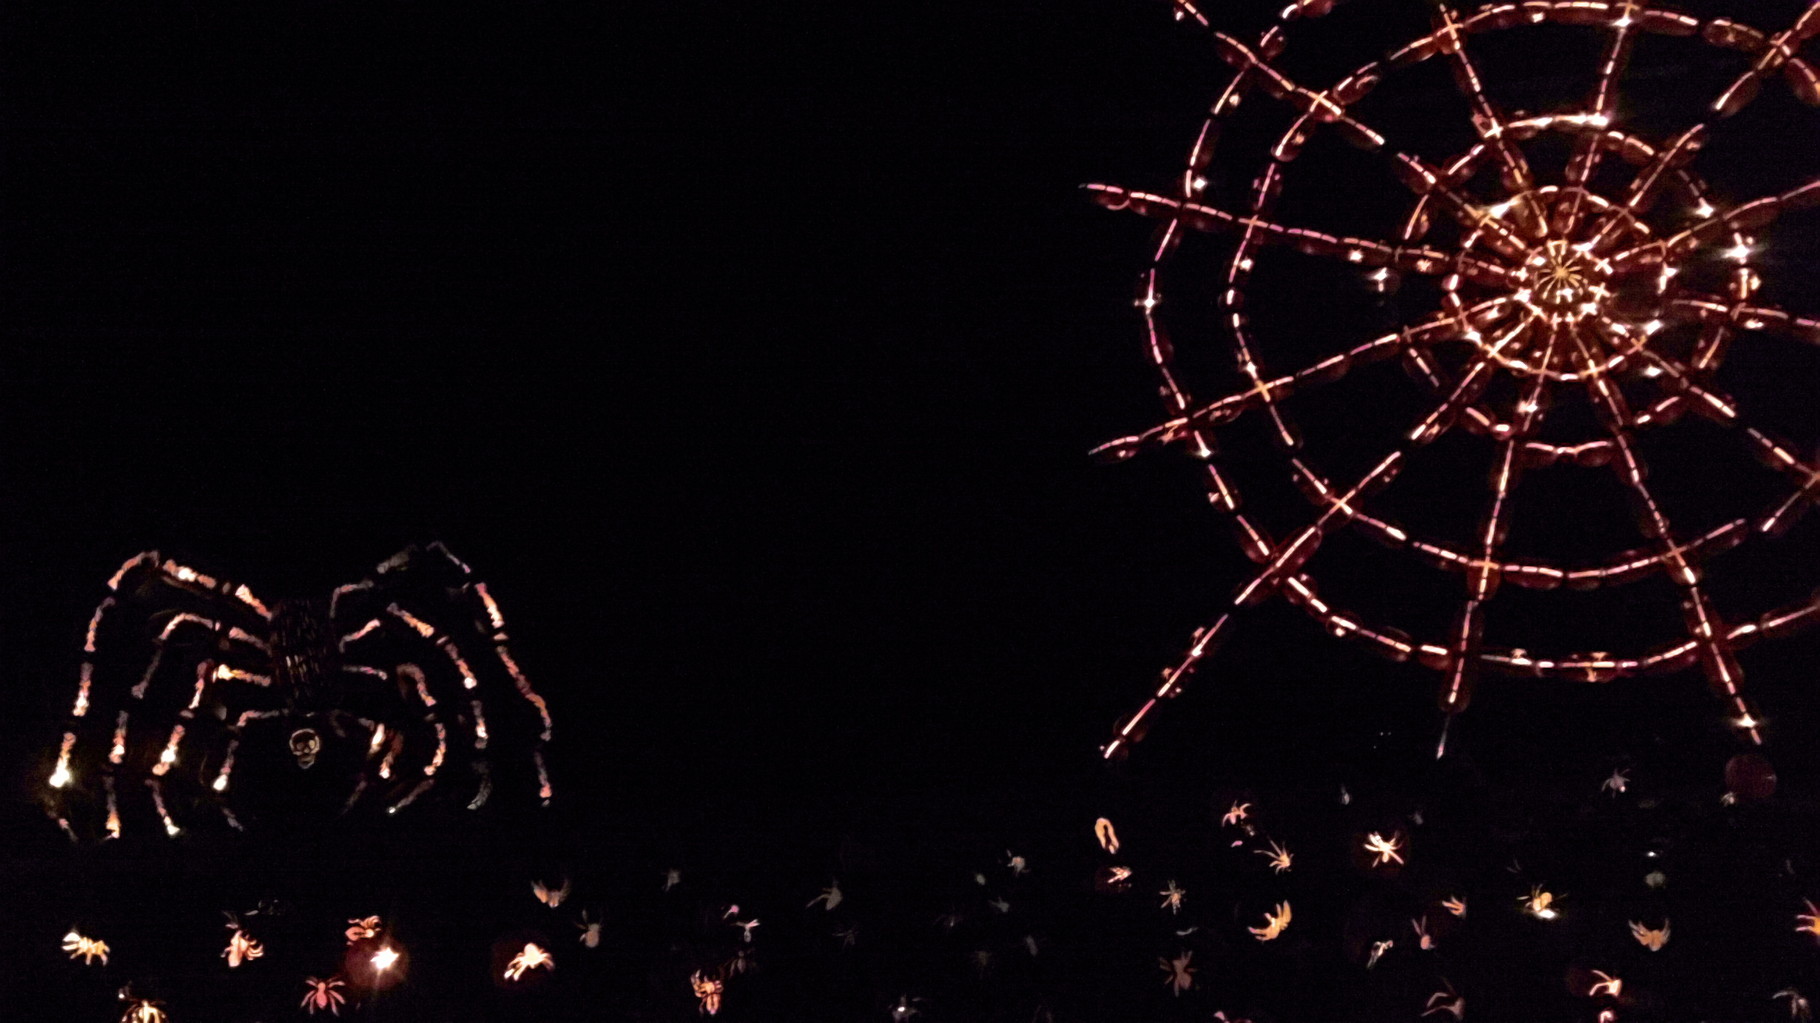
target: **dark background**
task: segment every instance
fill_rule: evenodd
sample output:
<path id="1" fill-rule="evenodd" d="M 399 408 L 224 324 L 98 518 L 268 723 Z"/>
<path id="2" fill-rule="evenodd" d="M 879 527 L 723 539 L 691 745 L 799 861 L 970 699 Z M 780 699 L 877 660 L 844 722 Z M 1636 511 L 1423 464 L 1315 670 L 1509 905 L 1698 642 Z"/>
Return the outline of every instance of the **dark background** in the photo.
<path id="1" fill-rule="evenodd" d="M 5 445 L 0 658 L 7 666 L 7 894 L 22 906 L 1 975 L 23 1004 L 66 995 L 103 1014 L 112 988 L 78 972 L 37 972 L 62 930 L 62 892 L 158 891 L 206 937 L 229 900 L 411 883 L 489 938 L 509 925 L 504 898 L 542 870 L 654 890 L 662 866 L 688 860 L 732 891 L 772 884 L 775 926 L 857 858 L 912 915 L 944 898 L 915 878 L 1000 866 L 1009 843 L 1086 855 L 1087 827 L 1110 805 L 1152 814 L 1159 832 L 1207 825 L 1208 800 L 1267 781 L 1314 803 L 1342 783 L 1411 805 L 1440 789 L 1579 799 L 1619 762 L 1657 765 L 1664 787 L 1710 803 L 1731 747 L 1717 704 L 1691 674 L 1601 687 L 1490 681 L 1461 729 L 1471 783 L 1431 777 L 1434 677 L 1334 642 L 1281 605 L 1255 613 L 1127 765 L 1101 765 L 1094 749 L 1246 571 L 1177 454 L 1096 468 L 1087 449 L 1153 422 L 1157 408 L 1130 298 L 1150 225 L 1092 208 L 1076 191 L 1087 180 L 1164 188 L 1225 69 L 1157 3 L 736 6 L 679 0 L 655 12 L 631 6 L 284 3 L 270 10 L 201 3 L 119 9 L 10 4 L 4 12 Z M 406 544 L 442 538 L 485 577 L 513 620 L 518 655 L 556 708 L 562 804 L 537 828 L 470 833 L 334 831 L 246 847 L 69 854 L 35 799 L 74 680 L 84 622 L 120 560 L 152 546 L 276 595 L 325 593 Z M 1774 88 L 1714 151 L 1710 175 L 1742 200 L 1815 160 L 1813 126 Z M 1812 791 L 1811 637 L 1752 650 L 1745 663 L 1768 716 L 1785 793 Z M 1418 566 L 1363 557 L 1333 571 L 1374 619 L 1419 621 L 1454 599 Z M 1645 588 L 1604 610 L 1517 604 L 1514 631 L 1573 644 L 1588 621 L 1636 636 L 1675 621 L 1671 595 Z M 1812 352 L 1776 351 L 1727 380 L 1813 450 Z M 1811 583 L 1812 535 L 1799 532 L 1714 587 L 1733 606 L 1761 611 Z M 1576 92 L 1591 58 L 1550 36 L 1503 57 L 1519 88 Z M 1766 268 L 1789 307 L 1813 314 L 1812 231 L 1784 228 Z M 1762 472 L 1722 445 L 1676 493 L 1698 517 Z M 1636 102 L 1643 116 L 1736 63 L 1669 54 Z M 899 977 L 882 965 L 821 1008 L 879 1019 Z M 1394 186 L 1339 176 L 1329 196 L 1368 213 L 1402 201 Z M 1387 426 L 1402 406 L 1357 398 L 1319 423 Z M 1471 521 L 1477 484 L 1422 499 L 1434 520 Z M 1626 521 L 1616 496 L 1590 490 L 1555 505 Z M 167 967 L 175 1019 L 215 1018 Z M 1811 843 L 1812 827 L 1786 800 L 1774 842 Z M 1798 7 L 1784 2 L 1749 17 L 1776 26 Z M 118 933 L 161 935 L 149 909 Z M 1410 131 L 1453 110 L 1408 107 Z M 1261 445 L 1244 465 L 1266 474 L 1275 459 Z M 1591 529 L 1569 539 L 1610 550 Z"/>

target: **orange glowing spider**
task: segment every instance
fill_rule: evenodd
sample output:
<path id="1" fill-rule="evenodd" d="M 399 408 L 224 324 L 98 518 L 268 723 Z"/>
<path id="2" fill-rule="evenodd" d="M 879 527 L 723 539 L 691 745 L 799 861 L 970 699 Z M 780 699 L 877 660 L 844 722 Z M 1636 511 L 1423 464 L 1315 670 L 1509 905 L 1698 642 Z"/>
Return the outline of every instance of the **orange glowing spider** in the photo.
<path id="1" fill-rule="evenodd" d="M 1629 922 L 1630 933 L 1637 942 L 1652 952 L 1661 950 L 1670 940 L 1670 921 L 1665 918 L 1661 929 L 1650 929 L 1640 922 L 1636 921 Z"/>
<path id="2" fill-rule="evenodd" d="M 262 957 L 265 949 L 262 944 L 252 939 L 241 926 L 237 917 L 228 912 L 226 925 L 232 932 L 229 942 L 221 955 L 227 959 L 229 968 L 236 968 L 250 960 Z"/>
<path id="3" fill-rule="evenodd" d="M 550 953 L 535 943 L 528 943 L 510 961 L 504 973 L 505 979 L 515 981 L 521 979 L 527 971 L 534 969 L 554 970 L 554 961 Z"/>
<path id="4" fill-rule="evenodd" d="M 1177 997 L 1194 986 L 1193 974 L 1197 972 L 1196 968 L 1190 965 L 1192 958 L 1192 951 L 1182 951 L 1173 959 L 1159 957 L 1158 962 L 1160 969 L 1168 975 L 1164 983 L 1172 988 L 1172 994 Z"/>
<path id="5" fill-rule="evenodd" d="M 378 934 L 381 927 L 381 918 L 377 916 L 370 916 L 365 918 L 355 918 L 348 921 L 350 925 L 345 932 L 347 943 L 351 945 L 359 941 L 375 938 Z"/>
<path id="6" fill-rule="evenodd" d="M 1275 940 L 1291 923 L 1292 911 L 1290 904 L 1286 901 L 1278 904 L 1273 912 L 1265 913 L 1265 925 L 1261 928 L 1247 928 L 1260 942 Z"/>
<path id="7" fill-rule="evenodd" d="M 111 950 L 106 942 L 84 936 L 73 929 L 63 937 L 62 950 L 70 953 L 71 960 L 80 957 L 84 960 L 84 965 L 92 965 L 94 958 L 99 958 L 105 966 L 108 962 L 108 957 Z"/>
<path id="8" fill-rule="evenodd" d="M 720 1010 L 725 986 L 724 981 L 716 976 L 704 976 L 700 971 L 695 971 L 690 978 L 691 989 L 699 1001 L 698 1014 L 715 1015 Z"/>
<path id="9" fill-rule="evenodd" d="M 305 978 L 304 983 L 308 990 L 299 1006 L 313 1016 L 321 1009 L 328 1009 L 335 1016 L 339 1016 L 339 1006 L 346 1003 L 346 998 L 337 989 L 346 986 L 345 982 L 338 976 L 324 980 L 311 976 Z"/>
<path id="10" fill-rule="evenodd" d="M 1395 834 L 1387 838 L 1374 831 L 1366 839 L 1364 845 L 1365 851 L 1376 855 L 1371 866 L 1378 867 L 1393 861 L 1400 865 L 1405 862 L 1399 852 L 1402 847 L 1401 841 Z"/>
<path id="11" fill-rule="evenodd" d="M 1728 349 L 1820 339 L 1820 310 L 1798 314 L 1765 301 L 1765 275 L 1813 273 L 1763 256 L 1771 224 L 1820 203 L 1820 180 L 1711 188 L 1700 176 L 1702 151 L 1719 127 L 1779 79 L 1800 102 L 1820 106 L 1820 73 L 1803 46 L 1820 35 L 1820 9 L 1808 4 L 1791 24 L 1769 30 L 1629 0 L 1434 1 L 1428 25 L 1369 64 L 1322 68 L 1314 51 L 1285 55 L 1302 38 L 1385 31 L 1384 4 L 1291 1 L 1255 39 L 1221 30 L 1231 5 L 1174 0 L 1175 17 L 1198 28 L 1231 73 L 1184 158 L 1156 188 L 1087 185 L 1094 202 L 1159 223 L 1136 293 L 1145 348 L 1161 379 L 1164 420 L 1096 449 L 1108 461 L 1179 445 L 1256 568 L 1101 748 L 1110 758 L 1140 739 L 1161 702 L 1177 696 L 1245 610 L 1278 596 L 1300 607 L 1327 631 L 1437 672 L 1446 723 L 1466 709 L 1480 672 L 1592 682 L 1699 667 L 1743 740 L 1761 743 L 1761 722 L 1746 698 L 1736 651 L 1751 641 L 1820 620 L 1820 596 L 1792 586 L 1779 609 L 1723 610 L 1703 578 L 1723 551 L 1783 534 L 1820 494 L 1811 436 L 1788 443 L 1754 424 L 1715 378 Z M 1617 588 L 1648 578 L 1663 579 L 1678 593 L 1677 636 L 1651 648 L 1612 653 L 1541 652 L 1487 641 L 1494 598 L 1512 586 L 1545 591 Z M 1641 548 L 1570 560 L 1509 542 L 1527 475 L 1568 466 L 1611 470 L 1624 497 L 1596 508 L 1602 516 L 1638 512 Z M 1349 530 L 1456 580 L 1432 589 L 1448 606 L 1445 625 L 1421 637 L 1337 607 L 1316 578 L 1347 546 L 1330 540 Z M 1687 129 L 1670 133 L 1626 116 L 1618 88 L 1640 39 L 1678 36 L 1749 57 L 1710 103 L 1686 112 Z M 1774 496 L 1754 505 L 1732 484 L 1707 484 L 1704 496 L 1727 506 L 1699 528 L 1671 509 L 1645 466 L 1647 444 L 1684 442 L 1695 417 L 1717 423 L 1773 474 Z M 1540 99 L 1544 114 L 1504 110 L 1479 70 L 1484 49 L 1546 32 L 1587 34 L 1603 54 L 1590 90 Z M 1419 516 L 1429 497 L 1385 493 L 1398 479 L 1491 477 L 1475 521 L 1456 538 Z M 1277 443 L 1291 513 L 1281 514 L 1224 459 L 1251 423 Z M 1297 211 L 1329 209 L 1377 183 L 1396 203 L 1394 228 L 1358 235 L 1297 223 Z M 1457 84 L 1470 141 L 1450 152 L 1432 120 L 1388 124 L 1394 110 L 1432 107 L 1441 68 Z M 1414 378 L 1421 406 L 1396 427 L 1384 415 L 1382 360 L 1399 360 Z M 1478 436 L 1477 464 L 1462 467 L 1468 445 L 1435 444 L 1451 432 Z M 1795 162 L 1779 155 L 1729 161 L 1729 169 Z M 1229 358 L 1201 350 L 1216 335 L 1229 341 Z M 1554 411 L 1573 404 L 1590 412 L 1575 423 Z M 1346 436 L 1346 450 L 1304 440 Z M 1728 196 L 1756 188 L 1771 193 L 1734 203 Z M 1245 100 L 1243 127 L 1225 131 Z M 1406 277 L 1422 283 L 1389 300 Z M 1728 140 L 1777 141 L 1735 132 Z"/>

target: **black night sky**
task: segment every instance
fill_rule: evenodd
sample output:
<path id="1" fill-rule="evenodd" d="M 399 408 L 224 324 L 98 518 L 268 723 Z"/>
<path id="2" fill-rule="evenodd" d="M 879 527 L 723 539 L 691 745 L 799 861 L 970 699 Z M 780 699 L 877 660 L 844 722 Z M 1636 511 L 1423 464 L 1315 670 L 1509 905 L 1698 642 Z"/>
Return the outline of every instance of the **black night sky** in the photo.
<path id="1" fill-rule="evenodd" d="M 1627 1019 L 1771 1019 L 1786 984 L 1820 995 L 1820 951 L 1789 930 L 1802 895 L 1820 895 L 1813 634 L 1751 648 L 1743 663 L 1770 725 L 1779 796 L 1721 815 L 1722 766 L 1738 748 L 1697 672 L 1597 686 L 1489 679 L 1458 729 L 1461 754 L 1435 766 L 1434 674 L 1333 640 L 1281 601 L 1255 611 L 1126 763 L 1102 764 L 1095 749 L 1250 570 L 1177 451 L 1103 467 L 1086 452 L 1161 416 L 1131 297 L 1154 225 L 1086 202 L 1086 181 L 1165 190 L 1227 68 L 1158 1 L 736 5 L 285 3 L 263 8 L 195 1 L 129 8 L 15 4 L 0 11 L 4 108 L 0 663 L 8 665 L 0 743 L 0 1017 L 112 1020 L 122 984 L 165 1000 L 173 1023 L 296 1018 L 301 977 L 337 967 L 279 954 L 279 936 L 368 904 L 415 929 L 412 979 L 346 1014 L 388 1020 L 697 1018 L 685 981 L 697 916 L 736 900 L 759 917 L 757 974 L 729 980 L 724 1019 L 884 1020 L 907 993 L 928 1021 L 1167 1019 L 1416 1019 L 1430 977 L 1397 961 L 1366 974 L 1351 930 L 1389 894 L 1314 873 L 1317 851 L 1373 821 L 1427 812 L 1436 856 L 1509 887 L 1513 854 L 1621 923 L 1630 859 L 1655 842 L 1679 849 L 1678 965 L 1639 965 Z M 403 547 L 440 539 L 474 566 L 506 608 L 517 654 L 556 712 L 557 806 L 525 817 L 277 821 L 253 833 L 72 847 L 39 806 L 92 608 L 121 560 L 151 547 L 277 596 L 324 595 Z M 1244 796 L 1307 844 L 1307 945 L 1274 961 L 1248 940 L 1200 953 L 1202 989 L 1172 1000 L 1154 961 L 1174 951 L 1149 892 L 1171 877 L 1234 893 L 1218 814 Z M 1593 1019 L 1593 1002 L 1569 994 L 1582 949 L 1520 933 L 1485 939 L 1449 977 L 1482 984 L 1473 1019 Z M 1820 158 L 1816 116 L 1777 88 L 1717 137 L 1702 169 L 1736 201 L 1809 179 Z M 1498 628 L 1571 649 L 1641 649 L 1679 621 L 1667 584 L 1611 598 L 1515 594 Z M 1813 349 L 1769 338 L 1733 354 L 1720 381 L 1810 455 L 1819 436 Z M 1431 569 L 1360 543 L 1335 548 L 1329 581 L 1350 607 L 1424 630 L 1459 597 Z M 1713 565 L 1715 595 L 1754 613 L 1813 586 L 1814 521 Z M 1765 472 L 1709 427 L 1658 478 L 1688 516 L 1710 519 L 1762 490 Z M 1634 114 L 1658 135 L 1738 62 L 1689 47 L 1638 65 Z M 1488 56 L 1521 102 L 1580 89 L 1597 50 L 1560 29 Z M 1638 543 L 1620 496 L 1606 482 L 1547 492 L 1565 559 Z M 1815 316 L 1816 222 L 1810 210 L 1777 225 L 1763 271 L 1775 300 Z M 1031 918 L 969 921 L 999 957 L 989 982 L 928 922 L 976 890 L 978 870 Z M 490 945 L 541 926 L 561 964 L 543 991 L 512 997 L 484 980 Z M 1148 844 L 1130 906 L 1091 909 L 1100 815 Z M 1403 512 L 1468 529 L 1484 488 L 1448 456 Z M 1396 427 L 1412 407 L 1348 381 L 1351 404 L 1309 410 L 1314 436 Z M 222 978 L 220 913 L 270 900 L 270 958 Z M 1602 777 L 1628 766 L 1674 817 L 1586 821 Z M 1381 218 L 1407 201 L 1389 179 L 1340 175 L 1306 215 L 1344 206 Z M 1356 287 L 1352 306 L 1287 302 L 1297 336 L 1387 316 Z M 847 951 L 803 904 L 838 876 L 863 937 Z M 74 915 L 114 944 L 114 964 L 81 968 L 55 952 Z M 1352 41 L 1367 57 L 1428 16 L 1417 2 L 1354 0 L 1399 10 Z M 1286 482 L 1262 435 L 1233 431 L 1239 471 Z M 1440 103 L 1398 110 L 1405 131 L 1471 132 Z M 577 901 L 553 914 L 528 899 L 532 878 L 573 875 Z M 606 913 L 604 947 L 585 960 L 568 909 Z M 1738 16 L 1779 27 L 1806 5 L 1778 0 Z M 687 909 L 657 890 L 669 866 L 685 869 Z M 1029 850 L 1031 877 L 1007 878 L 1006 849 Z M 1245 5 L 1231 24 L 1251 34 L 1272 4 Z M 1789 861 L 1775 885 L 1749 870 Z"/>

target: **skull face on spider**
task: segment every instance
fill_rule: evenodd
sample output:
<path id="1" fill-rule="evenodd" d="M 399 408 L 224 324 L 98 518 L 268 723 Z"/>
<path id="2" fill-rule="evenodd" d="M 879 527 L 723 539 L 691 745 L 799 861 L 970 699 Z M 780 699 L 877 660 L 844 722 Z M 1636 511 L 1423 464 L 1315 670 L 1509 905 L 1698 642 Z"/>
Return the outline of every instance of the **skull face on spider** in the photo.
<path id="1" fill-rule="evenodd" d="M 81 830 L 113 838 L 140 826 L 158 827 L 173 837 L 206 819 L 242 830 L 242 819 L 314 806 L 342 813 L 369 806 L 394 814 L 433 792 L 479 810 L 498 789 L 530 794 L 546 806 L 552 794 L 543 751 L 551 736 L 550 711 L 508 649 L 504 616 L 493 597 L 465 563 L 437 543 L 400 552 L 359 582 L 334 588 L 326 598 L 263 602 L 250 588 L 146 551 L 123 563 L 89 622 L 77 692 L 47 784 L 49 810 L 72 838 Z"/>

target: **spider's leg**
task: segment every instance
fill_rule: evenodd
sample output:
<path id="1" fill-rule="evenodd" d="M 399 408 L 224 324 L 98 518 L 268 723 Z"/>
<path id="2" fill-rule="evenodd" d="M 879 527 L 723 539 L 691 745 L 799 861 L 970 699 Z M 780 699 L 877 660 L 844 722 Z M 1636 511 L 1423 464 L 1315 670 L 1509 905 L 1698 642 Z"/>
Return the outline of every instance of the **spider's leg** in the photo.
<path id="1" fill-rule="evenodd" d="M 552 740 L 553 721 L 546 701 L 534 688 L 508 648 L 505 618 L 498 603 L 488 591 L 485 583 L 475 578 L 471 567 L 439 541 L 432 541 L 424 550 L 441 558 L 458 570 L 463 580 L 460 592 L 472 606 L 470 614 L 477 629 L 487 637 L 493 657 L 511 679 L 518 695 L 537 715 L 539 726 L 531 757 L 538 776 L 538 798 L 546 806 L 553 797 L 543 748 Z M 462 678 L 464 687 L 471 691 L 477 690 L 478 681 L 456 640 L 447 633 L 425 633 L 426 623 L 394 604 L 386 610 L 440 647 Z M 485 743 L 484 705 L 476 691 L 469 705 L 475 716 L 476 742 Z M 381 573 L 408 564 L 413 553 L 408 549 L 381 566 Z"/>
<path id="2" fill-rule="evenodd" d="M 406 663 L 398 666 L 395 673 L 401 681 L 411 683 L 411 690 L 423 712 L 423 720 L 434 732 L 436 739 L 434 751 L 421 769 L 423 777 L 405 796 L 388 806 L 387 813 L 394 813 L 408 805 L 434 785 L 437 772 L 441 769 L 448 752 L 448 732 L 436 710 L 437 702 L 430 692 L 426 678 L 417 665 Z M 398 746 L 394 745 L 393 750 L 387 753 L 381 769 L 381 779 L 389 779 L 389 768 Z M 378 749 L 383 732 L 376 729 L 369 754 Z M 484 748 L 484 737 L 477 744 L 477 748 Z M 394 738 L 394 744 L 403 741 L 401 735 Z"/>
<path id="3" fill-rule="evenodd" d="M 229 611 L 218 603 L 225 598 L 233 605 L 258 617 L 245 618 L 249 626 L 267 620 L 269 613 L 248 588 L 216 579 L 147 551 L 125 562 L 108 582 L 108 593 L 89 620 L 77 697 L 52 779 L 54 789 L 70 783 L 72 758 L 78 754 L 77 741 L 87 719 L 112 720 L 112 740 L 98 768 L 105 802 L 105 830 L 109 837 L 119 837 L 123 827 L 115 778 L 118 767 L 126 761 L 129 723 L 143 718 L 153 698 L 150 686 L 166 663 L 174 639 L 200 629 L 204 639 L 198 648 L 216 651 L 215 656 L 250 657 L 258 661 L 269 655 L 269 645 L 252 631 L 219 616 L 178 609 L 153 637 L 150 656 L 137 682 L 124 693 L 98 686 L 97 652 L 110 613 L 119 614 L 123 602 L 154 599 L 154 589 L 168 589 L 209 601 L 223 612 Z M 187 705 L 176 711 L 176 721 L 163 736 L 164 746 L 149 771 L 161 780 L 178 761 L 186 732 L 193 732 L 195 717 L 210 683 L 228 678 L 269 681 L 269 677 L 220 664 L 207 655 L 196 664 L 194 693 Z M 170 702 L 160 694 L 159 705 Z"/>

